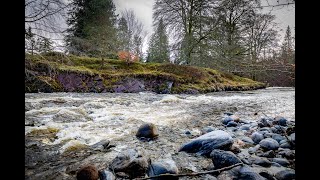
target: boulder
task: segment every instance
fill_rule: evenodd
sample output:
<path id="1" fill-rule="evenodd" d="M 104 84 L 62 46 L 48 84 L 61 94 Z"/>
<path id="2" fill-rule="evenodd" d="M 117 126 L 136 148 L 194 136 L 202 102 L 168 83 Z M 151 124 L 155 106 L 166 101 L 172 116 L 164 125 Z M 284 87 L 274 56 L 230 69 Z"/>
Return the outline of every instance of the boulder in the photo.
<path id="1" fill-rule="evenodd" d="M 149 177 L 158 175 L 163 174 L 178 174 L 179 172 L 175 162 L 171 159 L 163 159 L 159 160 L 150 164 L 148 169 L 147 173 Z M 163 177 L 161 178 L 153 178 L 151 179 L 158 180 L 166 179 L 175 180 L 180 179 L 177 177 Z"/>
<path id="2" fill-rule="evenodd" d="M 148 163 L 147 159 L 142 153 L 137 151 L 133 149 L 129 149 L 125 151 L 116 156 L 112 161 L 110 165 L 109 166 L 109 170 L 110 168 L 112 172 L 118 173 L 116 172 L 122 172 L 126 174 L 129 178 L 134 178 L 142 176 L 144 176 L 148 167 Z"/>
<path id="3" fill-rule="evenodd" d="M 218 169 L 229 166 L 239 163 L 242 163 L 242 161 L 233 153 L 229 151 L 220 150 L 218 149 L 214 149 L 210 154 L 211 159 L 212 157 L 212 161 L 214 165 L 215 169 Z"/>
<path id="4" fill-rule="evenodd" d="M 191 141 L 184 144 L 180 147 L 179 151 L 184 151 L 188 153 L 197 153 L 198 155 L 209 156 L 212 150 L 217 149 L 230 150 L 231 147 L 233 143 L 233 140 L 230 134 L 224 131 L 220 130 L 216 130 L 205 134 L 196 138 L 192 139 Z"/>
<path id="5" fill-rule="evenodd" d="M 267 138 L 262 140 L 259 142 L 259 144 L 263 149 L 270 150 L 277 150 L 279 147 L 279 143 L 275 140 L 271 138 Z"/>
<path id="6" fill-rule="evenodd" d="M 264 139 L 264 136 L 261 134 L 257 132 L 255 132 L 251 135 L 251 139 L 257 144 L 262 140 Z"/>
<path id="7" fill-rule="evenodd" d="M 148 123 L 141 125 L 138 130 L 136 134 L 137 137 L 140 138 L 154 139 L 158 137 L 159 136 L 158 131 L 156 127 L 153 123 Z"/>
<path id="8" fill-rule="evenodd" d="M 83 167 L 77 172 L 76 176 L 77 180 L 98 180 L 99 178 L 99 173 L 96 167 L 92 165 L 88 165 Z"/>

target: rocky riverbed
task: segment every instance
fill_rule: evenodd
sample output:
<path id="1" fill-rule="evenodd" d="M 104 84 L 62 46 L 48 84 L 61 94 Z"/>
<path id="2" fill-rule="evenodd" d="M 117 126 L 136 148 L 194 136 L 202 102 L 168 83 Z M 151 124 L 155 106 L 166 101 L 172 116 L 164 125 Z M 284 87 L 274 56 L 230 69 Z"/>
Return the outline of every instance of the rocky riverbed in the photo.
<path id="1" fill-rule="evenodd" d="M 157 174 L 157 168 L 150 172 L 150 163 L 156 168 L 163 164 L 170 167 L 170 172 L 189 173 L 211 170 L 239 162 L 244 164 L 230 170 L 215 174 L 190 177 L 182 177 L 178 179 L 213 179 L 244 178 L 241 174 L 256 178 L 281 179 L 294 177 L 295 167 L 295 114 L 294 103 L 295 95 L 294 88 L 269 88 L 253 91 L 223 92 L 196 95 L 158 94 L 145 92 L 128 94 L 118 93 L 81 93 L 38 93 L 25 95 L 25 153 L 25 179 L 74 179 L 81 168 L 90 164 L 94 166 L 101 172 L 111 169 L 115 172 L 114 163 L 118 158 L 128 153 L 136 157 L 144 157 L 148 163 L 142 176 L 153 175 Z M 219 138 L 222 133 L 224 139 L 220 142 L 227 145 L 218 147 L 212 143 L 202 148 L 210 153 L 203 154 L 193 151 L 185 151 L 181 147 L 204 136 L 210 139 L 207 143 L 215 138 Z M 158 136 L 152 140 L 142 139 L 136 137 L 139 127 L 146 123 L 152 123 L 156 127 Z M 133 178 L 120 171 L 113 173 L 119 178 Z M 221 156 L 233 161 L 226 163 Z M 196 149 L 193 144 L 191 149 Z M 232 141 L 228 144 L 226 140 Z"/>

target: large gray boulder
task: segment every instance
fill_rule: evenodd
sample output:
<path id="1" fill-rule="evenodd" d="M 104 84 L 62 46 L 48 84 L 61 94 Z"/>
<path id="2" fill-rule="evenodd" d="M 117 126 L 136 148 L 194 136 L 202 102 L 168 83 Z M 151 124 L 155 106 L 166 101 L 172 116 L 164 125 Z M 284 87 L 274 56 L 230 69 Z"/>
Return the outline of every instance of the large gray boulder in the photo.
<path id="1" fill-rule="evenodd" d="M 233 140 L 230 134 L 224 131 L 220 130 L 216 130 L 211 132 L 210 132 L 191 140 L 191 141 L 184 144 L 180 147 L 179 151 L 184 151 L 188 153 L 197 153 L 198 155 L 209 156 L 213 149 L 231 150 L 230 149 L 233 143 Z"/>
<path id="2" fill-rule="evenodd" d="M 214 165 L 215 169 L 218 169 L 229 166 L 234 165 L 238 163 L 242 163 L 242 162 L 235 154 L 230 151 L 227 151 L 216 149 L 211 152 L 210 156 Z"/>
<path id="3" fill-rule="evenodd" d="M 175 162 L 171 159 L 162 159 L 160 160 L 159 160 L 150 164 L 148 169 L 147 173 L 149 177 L 154 176 L 156 176 L 162 174 L 178 174 L 179 172 Z M 154 180 L 159 180 L 166 179 L 175 180 L 180 179 L 177 177 L 164 177 L 160 178 L 151 178 Z"/>

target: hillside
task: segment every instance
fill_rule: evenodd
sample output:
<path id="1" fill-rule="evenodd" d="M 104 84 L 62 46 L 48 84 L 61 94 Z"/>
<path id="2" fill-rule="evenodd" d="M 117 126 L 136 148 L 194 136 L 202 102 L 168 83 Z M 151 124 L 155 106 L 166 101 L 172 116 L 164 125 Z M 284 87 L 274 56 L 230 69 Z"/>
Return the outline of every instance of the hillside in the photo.
<path id="1" fill-rule="evenodd" d="M 57 53 L 49 53 L 46 55 L 32 55 L 26 54 L 25 59 L 25 93 L 40 92 L 125 92 L 129 93 L 131 92 L 152 91 L 158 93 L 187 93 L 192 94 L 218 91 L 241 90 L 250 90 L 254 89 L 265 88 L 265 84 L 241 77 L 207 68 L 169 64 L 149 63 L 136 63 L 128 64 L 123 61 L 111 59 L 106 59 L 103 61 L 99 58 L 95 58 L 72 56 L 68 56 Z"/>

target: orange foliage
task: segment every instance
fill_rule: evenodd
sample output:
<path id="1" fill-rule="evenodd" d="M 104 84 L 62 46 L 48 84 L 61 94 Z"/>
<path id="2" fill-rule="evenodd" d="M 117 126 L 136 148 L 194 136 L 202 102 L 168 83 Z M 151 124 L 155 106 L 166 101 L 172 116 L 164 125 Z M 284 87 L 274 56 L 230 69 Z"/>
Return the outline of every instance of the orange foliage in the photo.
<path id="1" fill-rule="evenodd" d="M 128 63 L 138 62 L 139 60 L 139 56 L 134 54 L 127 51 L 119 51 L 118 53 L 118 57 L 119 59 L 127 62 Z"/>

